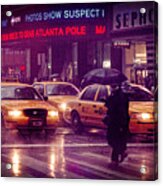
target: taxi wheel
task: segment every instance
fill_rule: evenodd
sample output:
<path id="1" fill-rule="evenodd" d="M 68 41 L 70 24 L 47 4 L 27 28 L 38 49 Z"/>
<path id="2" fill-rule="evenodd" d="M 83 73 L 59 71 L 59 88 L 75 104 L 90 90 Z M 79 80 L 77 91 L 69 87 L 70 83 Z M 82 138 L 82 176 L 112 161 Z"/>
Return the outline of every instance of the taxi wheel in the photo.
<path id="1" fill-rule="evenodd" d="M 77 112 L 73 112 L 71 116 L 72 124 L 73 129 L 76 134 L 81 134 L 83 131 L 83 126 L 80 120 L 80 117 L 78 113 Z"/>
<path id="2" fill-rule="evenodd" d="M 54 129 L 46 129 L 45 132 L 46 135 L 55 135 L 56 130 Z"/>
<path id="3" fill-rule="evenodd" d="M 32 134 L 31 131 L 30 131 L 27 129 L 18 129 L 18 134 L 19 134 L 24 137 L 25 136 L 30 136 Z"/>

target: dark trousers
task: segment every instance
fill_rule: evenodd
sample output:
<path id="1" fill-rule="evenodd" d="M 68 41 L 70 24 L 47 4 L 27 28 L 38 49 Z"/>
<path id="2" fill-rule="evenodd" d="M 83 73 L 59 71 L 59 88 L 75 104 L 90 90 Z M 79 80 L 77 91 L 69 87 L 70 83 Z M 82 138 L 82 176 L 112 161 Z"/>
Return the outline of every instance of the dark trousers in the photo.
<path id="1" fill-rule="evenodd" d="M 114 133 L 109 131 L 111 130 L 108 130 L 107 137 L 108 143 L 112 148 L 112 152 L 111 157 L 112 161 L 118 161 L 119 154 L 120 155 L 122 156 L 125 152 L 127 148 L 127 136 L 128 136 L 126 132 L 116 132 Z"/>
<path id="2" fill-rule="evenodd" d="M 119 160 L 119 155 L 122 156 L 123 156 L 124 152 L 125 154 L 126 148 L 124 148 L 119 151 L 119 149 L 117 148 L 112 148 L 111 160 L 114 161 L 118 162 Z"/>
<path id="3" fill-rule="evenodd" d="M 118 153 L 117 149 L 112 149 L 111 160 L 114 161 L 118 162 L 118 157 L 119 153 Z"/>

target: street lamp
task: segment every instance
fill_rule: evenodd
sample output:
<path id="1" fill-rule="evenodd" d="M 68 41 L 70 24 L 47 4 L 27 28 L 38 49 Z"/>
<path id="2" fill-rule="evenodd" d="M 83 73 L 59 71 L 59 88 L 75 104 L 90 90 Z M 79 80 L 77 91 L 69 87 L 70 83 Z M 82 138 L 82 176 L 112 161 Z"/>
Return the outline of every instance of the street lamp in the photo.
<path id="1" fill-rule="evenodd" d="M 104 60 L 103 63 L 103 68 L 111 68 L 111 61 L 109 60 Z"/>

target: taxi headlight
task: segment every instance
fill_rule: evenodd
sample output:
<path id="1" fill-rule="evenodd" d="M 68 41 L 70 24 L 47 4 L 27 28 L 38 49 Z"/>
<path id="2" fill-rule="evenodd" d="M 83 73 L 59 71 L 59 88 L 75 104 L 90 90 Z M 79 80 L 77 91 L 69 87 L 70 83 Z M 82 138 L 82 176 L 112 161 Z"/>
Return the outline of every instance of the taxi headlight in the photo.
<path id="1" fill-rule="evenodd" d="M 140 119 L 147 120 L 151 119 L 152 115 L 149 113 L 141 113 L 140 115 Z"/>
<path id="2" fill-rule="evenodd" d="M 22 111 L 18 110 L 11 110 L 13 111 L 8 111 L 8 115 L 14 117 L 18 117 L 22 115 L 23 114 Z"/>
<path id="3" fill-rule="evenodd" d="M 61 103 L 59 106 L 59 108 L 63 111 L 65 111 L 67 106 L 67 104 L 65 103 Z"/>
<path id="4" fill-rule="evenodd" d="M 58 117 L 58 111 L 48 111 L 48 116 L 53 117 Z"/>

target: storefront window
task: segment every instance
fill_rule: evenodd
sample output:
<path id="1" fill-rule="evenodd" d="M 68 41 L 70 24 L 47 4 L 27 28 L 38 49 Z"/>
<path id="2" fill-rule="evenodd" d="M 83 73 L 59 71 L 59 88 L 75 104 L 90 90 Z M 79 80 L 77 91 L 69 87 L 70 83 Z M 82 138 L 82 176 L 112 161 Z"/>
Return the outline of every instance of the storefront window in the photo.
<path id="1" fill-rule="evenodd" d="M 148 75 L 147 66 L 147 58 L 146 43 L 144 42 L 131 42 L 131 44 L 130 48 L 126 48 L 125 51 L 125 63 L 124 72 L 128 78 L 131 82 L 140 84 L 144 85 L 145 83 L 145 79 Z"/>
<path id="2" fill-rule="evenodd" d="M 11 77 L 9 78 L 13 77 L 13 78 L 17 77 L 20 81 L 24 81 L 24 80 L 26 77 L 26 61 L 27 55 L 26 50 L 17 49 L 7 48 L 2 48 L 1 52 L 2 58 L 2 74 L 1 72 L 2 79 L 4 78 Z"/>
<path id="3" fill-rule="evenodd" d="M 126 61 L 126 65 L 131 64 L 138 64 L 147 63 L 146 46 L 145 42 L 143 43 L 132 43 L 130 47 L 131 48 L 126 48 L 125 51 Z"/>
<path id="4" fill-rule="evenodd" d="M 102 67 L 105 68 L 111 68 L 111 58 L 110 60 L 111 56 L 110 58 L 111 54 L 111 50 L 110 52 L 111 48 L 110 43 L 105 43 L 104 46 L 104 58 Z"/>
<path id="5" fill-rule="evenodd" d="M 134 47 L 135 45 L 135 54 L 134 63 L 140 63 L 138 64 L 147 63 L 146 50 L 146 44 L 144 43 L 135 43 Z"/>

